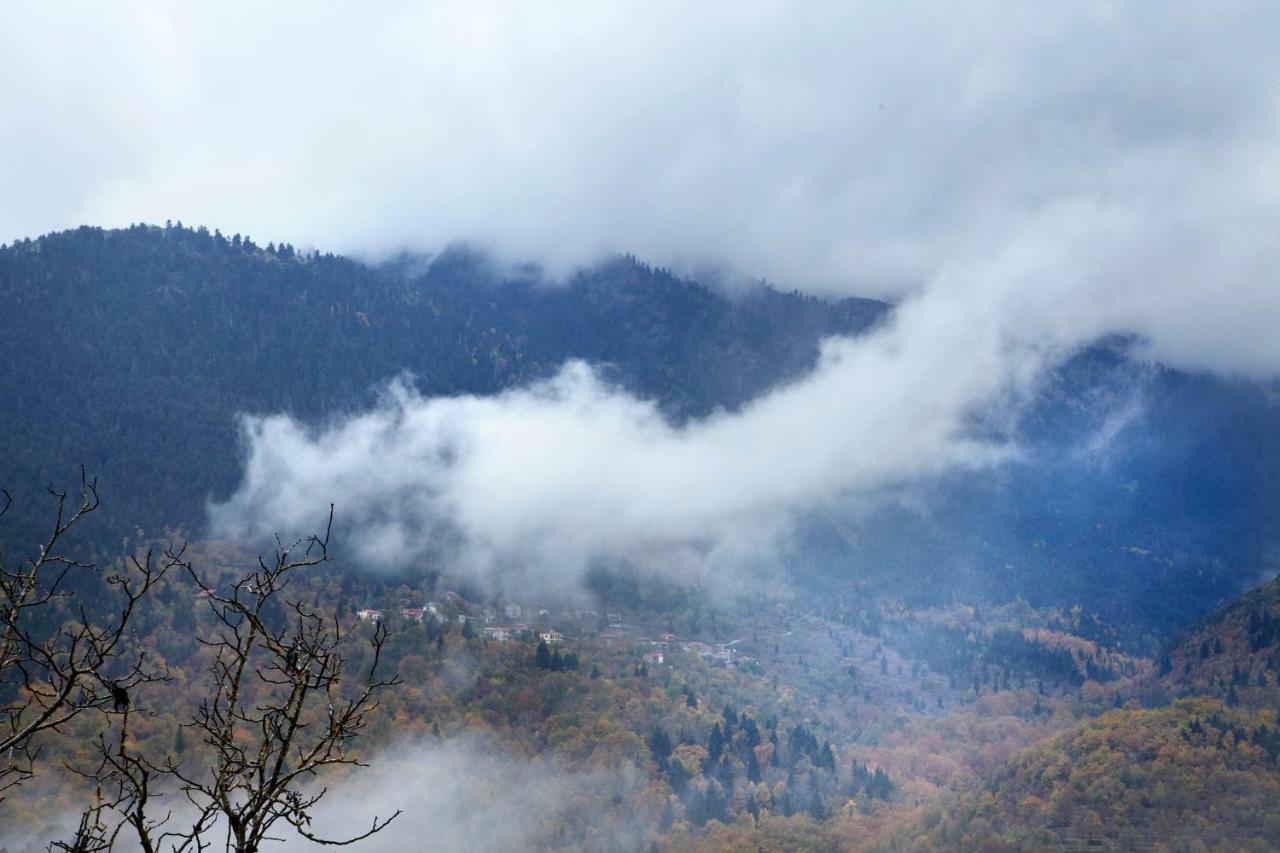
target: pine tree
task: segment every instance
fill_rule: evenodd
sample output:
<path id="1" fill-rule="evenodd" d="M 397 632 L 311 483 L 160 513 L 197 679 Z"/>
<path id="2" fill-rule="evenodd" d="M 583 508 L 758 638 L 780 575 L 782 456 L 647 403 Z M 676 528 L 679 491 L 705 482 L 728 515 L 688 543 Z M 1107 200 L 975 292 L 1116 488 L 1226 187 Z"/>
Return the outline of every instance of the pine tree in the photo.
<path id="1" fill-rule="evenodd" d="M 667 773 L 668 781 L 673 791 L 679 794 L 683 794 L 687 786 L 688 775 L 682 763 L 679 760 L 667 762 Z"/>
<path id="2" fill-rule="evenodd" d="M 714 765 L 720 760 L 723 751 L 724 741 L 720 726 L 717 722 L 712 727 L 709 735 L 707 748 L 709 764 Z"/>
<path id="3" fill-rule="evenodd" d="M 702 791 L 697 785 L 688 788 L 688 792 L 685 801 L 684 815 L 686 820 L 695 826 L 702 827 L 708 819 L 706 799 Z"/>
<path id="4" fill-rule="evenodd" d="M 648 745 L 652 754 L 660 769 L 665 769 L 668 757 L 672 751 L 672 744 L 669 736 L 660 724 L 655 726 L 648 740 Z"/>
<path id="5" fill-rule="evenodd" d="M 786 788 L 783 793 L 780 804 L 781 811 L 784 817 L 791 817 L 794 813 L 794 809 L 792 799 L 791 788 Z"/>
<path id="6" fill-rule="evenodd" d="M 892 784 L 886 772 L 881 768 L 877 768 L 872 775 L 866 786 L 867 792 L 869 797 L 887 800 L 892 790 Z"/>
<path id="7" fill-rule="evenodd" d="M 723 756 L 717 768 L 716 776 L 726 795 L 731 797 L 734 789 L 736 780 L 733 768 L 728 757 Z"/>
<path id="8" fill-rule="evenodd" d="M 540 641 L 535 654 L 535 663 L 538 668 L 545 669 L 549 669 L 551 665 L 551 654 L 545 641 Z"/>
<path id="9" fill-rule="evenodd" d="M 816 820 L 821 821 L 826 818 L 826 810 L 822 798 L 816 775 L 815 773 L 811 771 L 809 777 L 810 798 L 808 810 L 811 816 Z"/>
<path id="10" fill-rule="evenodd" d="M 731 705 L 726 704 L 723 710 L 722 715 L 724 722 L 724 735 L 727 740 L 732 740 L 734 728 L 738 722 L 738 717 Z"/>
<path id="11" fill-rule="evenodd" d="M 728 802 L 725 794 L 715 782 L 711 782 L 707 787 L 705 800 L 706 818 L 716 820 L 724 823 L 728 823 Z"/>
<path id="12" fill-rule="evenodd" d="M 835 771 L 835 756 L 833 748 L 829 741 L 825 741 L 822 749 L 819 754 L 819 766 L 833 772 Z"/>

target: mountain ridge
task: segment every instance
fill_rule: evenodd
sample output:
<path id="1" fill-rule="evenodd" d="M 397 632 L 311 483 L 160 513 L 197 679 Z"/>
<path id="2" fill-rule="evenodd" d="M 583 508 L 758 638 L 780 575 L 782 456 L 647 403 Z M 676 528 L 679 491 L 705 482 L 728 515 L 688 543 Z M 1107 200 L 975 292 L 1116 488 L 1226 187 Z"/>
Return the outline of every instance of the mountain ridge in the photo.
<path id="1" fill-rule="evenodd" d="M 6 366 L 3 398 L 6 433 L 26 452 L 5 459 L 6 481 L 16 487 L 65 481 L 83 460 L 111 493 L 122 480 L 148 480 L 165 497 L 152 502 L 134 482 L 128 491 L 133 518 L 105 519 L 119 531 L 199 522 L 206 494 L 225 498 L 239 476 L 235 465 L 184 466 L 184 449 L 235 458 L 239 440 L 236 414 L 285 412 L 309 421 L 371 404 L 379 387 L 405 373 L 423 395 L 487 394 L 547 377 L 570 357 L 607 365 L 608 376 L 634 393 L 655 399 L 671 417 L 685 418 L 740 404 L 813 366 L 821 336 L 865 330 L 888 310 L 882 303 L 855 300 L 833 315 L 820 300 L 772 291 L 737 302 L 623 256 L 555 288 L 541 288 L 524 278 L 503 282 L 466 253 L 447 253 L 414 278 L 330 254 L 303 255 L 287 245 L 262 248 L 244 238 L 181 227 L 136 226 L 118 231 L 84 227 L 0 248 L 0 298 L 8 308 L 0 322 Z M 147 463 L 159 450 L 178 471 Z M 163 411 L 166 401 L 179 402 L 182 412 Z M 22 412 L 41 412 L 40 420 L 19 417 Z"/>
<path id="2" fill-rule="evenodd" d="M 199 533 L 207 500 L 224 498 L 238 485 L 243 450 L 237 415 L 287 413 L 308 424 L 368 407 L 388 381 L 407 374 L 422 395 L 489 394 L 548 377 L 570 358 L 584 359 L 629 392 L 654 401 L 674 423 L 735 408 L 813 369 L 823 337 L 864 333 L 890 315 L 891 305 L 853 298 L 835 303 L 765 287 L 735 299 L 624 255 L 547 288 L 529 268 L 501 275 L 479 254 L 451 250 L 426 262 L 402 258 L 379 266 L 196 228 L 139 225 L 123 229 L 80 228 L 0 247 L 0 357 L 0 428 L 9 439 L 0 474 L 30 526 L 43 525 L 42 486 L 70 481 L 82 462 L 100 479 L 106 504 L 87 532 L 111 553 L 123 537 L 175 527 Z M 840 519 L 802 531 L 805 548 L 788 568 L 808 575 L 869 578 L 884 592 L 932 600 L 953 595 L 1000 600 L 1022 595 L 1037 604 L 1080 605 L 1126 627 L 1148 646 L 1240 592 L 1274 557 L 1280 521 L 1280 409 L 1261 387 L 1140 363 L 1115 341 L 1083 350 L 1052 372 L 1042 392 L 1014 427 L 1025 461 L 974 475 L 945 477 L 932 488 L 924 511 L 894 508 L 859 521 L 856 543 L 840 534 Z M 1077 453 L 1105 429 L 1101 450 Z"/>

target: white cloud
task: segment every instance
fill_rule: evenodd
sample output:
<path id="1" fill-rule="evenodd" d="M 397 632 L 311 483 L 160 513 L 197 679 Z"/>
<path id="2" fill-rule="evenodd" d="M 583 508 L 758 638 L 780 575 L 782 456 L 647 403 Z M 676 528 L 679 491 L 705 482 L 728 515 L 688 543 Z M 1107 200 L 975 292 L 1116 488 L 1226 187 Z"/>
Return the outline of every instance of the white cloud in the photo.
<path id="1" fill-rule="evenodd" d="M 61 9 L 10 5 L 0 15 L 0 58 L 6 81 L 0 112 L 13 132 L 0 141 L 1 240 L 74 224 L 178 219 L 338 250 L 377 251 L 405 245 L 433 249 L 458 238 L 486 242 L 510 256 L 570 266 L 604 250 L 630 250 L 658 264 L 712 259 L 808 289 L 900 291 L 932 278 L 959 253 L 988 251 L 1000 236 L 1064 197 L 1161 205 L 1167 193 L 1206 172 L 1232 182 L 1223 194 L 1264 182 L 1273 190 L 1279 60 L 1272 46 L 1280 15 L 1275 6 L 1250 2 L 1149 4 L 1095 0 L 1049 7 L 1002 2 L 841 3 L 522 3 L 458 0 L 366 7 L 229 3 L 193 8 L 146 2 Z M 1223 160 L 1244 153 L 1258 169 L 1224 175 Z"/>
<path id="2" fill-rule="evenodd" d="M 372 254 L 403 246 L 431 249 L 462 238 L 561 270 L 616 248 L 665 264 L 718 262 L 824 292 L 883 292 L 907 297 L 893 326 L 863 341 L 834 341 L 816 374 L 737 413 L 677 428 L 575 365 L 553 383 L 491 399 L 420 400 L 398 391 L 382 409 L 314 434 L 278 418 L 253 422 L 245 487 L 215 514 L 225 528 L 293 525 L 331 498 L 360 528 L 368 555 L 416 554 L 446 527 L 482 567 L 531 559 L 576 568 L 595 556 L 692 550 L 701 560 L 774 535 L 796 511 L 843 494 L 867 495 L 958 465 L 985 465 L 1008 449 L 974 444 L 964 429 L 970 415 L 1018 400 L 1048 361 L 1101 333 L 1140 334 L 1152 358 L 1259 378 L 1280 372 L 1278 257 L 1280 245 L 1280 54 L 1274 50 L 1280 7 L 1252 2 L 1150 4 L 1096 0 L 1069 4 L 953 3 L 527 4 L 470 1 L 379 6 L 87 4 L 72 12 L 10 5 L 0 15 L 0 121 L 13 131 L 0 140 L 0 240 L 81 222 L 183 219 L 279 240 Z"/>
<path id="3" fill-rule="evenodd" d="M 311 432 L 283 416 L 247 421 L 250 455 L 243 485 L 227 504 L 213 508 L 214 527 L 224 534 L 301 532 L 321 501 L 336 500 L 354 546 L 372 563 L 403 564 L 442 544 L 460 569 L 543 583 L 573 583 L 595 559 L 621 558 L 681 571 L 734 564 L 764 552 L 796 514 L 841 497 L 872 498 L 956 468 L 991 465 L 1017 451 L 973 430 L 975 416 L 989 424 L 1018 411 L 1046 367 L 1098 336 L 1117 331 L 1144 331 L 1155 355 L 1173 356 L 1159 330 L 1200 306 L 1202 322 L 1214 314 L 1202 277 L 1217 270 L 1225 286 L 1276 299 L 1264 286 L 1268 248 L 1249 241 L 1209 245 L 1212 226 L 1179 208 L 1161 213 L 1068 200 L 1023 224 L 991 257 L 958 260 L 897 309 L 892 322 L 863 338 L 829 340 L 815 372 L 736 411 L 673 427 L 652 405 L 603 384 L 586 365 L 570 364 L 553 381 L 495 396 L 423 399 L 396 385 L 379 408 Z M 1280 362 L 1272 337 L 1264 336 L 1209 353 L 1226 367 L 1265 369 Z M 1266 325 L 1267 317 L 1238 316 L 1239 327 Z"/>
<path id="4" fill-rule="evenodd" d="M 575 582 L 594 559 L 621 558 L 678 569 L 735 561 L 766 546 L 796 512 L 854 490 L 865 494 L 958 465 L 983 464 L 1003 452 L 967 438 L 963 422 L 974 402 L 1017 391 L 1026 361 L 1012 358 L 988 331 L 923 303 L 908 304 L 890 329 L 862 340 L 830 340 L 814 374 L 732 413 L 677 427 L 666 422 L 655 406 L 606 385 L 583 363 L 568 364 L 552 381 L 496 396 L 422 399 L 402 385 L 394 385 L 376 410 L 312 431 L 283 416 L 246 420 L 249 456 L 243 485 L 227 504 L 212 508 L 215 531 L 228 535 L 300 532 L 313 520 L 318 500 L 337 500 L 346 535 L 370 564 L 404 565 L 444 542 L 459 568 L 483 575 L 525 573 L 536 583 Z M 961 365 L 950 362 L 955 351 L 967 353 Z"/>

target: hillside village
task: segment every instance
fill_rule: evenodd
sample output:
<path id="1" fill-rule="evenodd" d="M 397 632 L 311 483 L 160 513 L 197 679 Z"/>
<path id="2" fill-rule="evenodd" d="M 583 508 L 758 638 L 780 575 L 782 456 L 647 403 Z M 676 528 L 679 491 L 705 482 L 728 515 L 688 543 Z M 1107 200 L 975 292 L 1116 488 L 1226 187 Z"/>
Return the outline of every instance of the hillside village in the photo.
<path id="1" fill-rule="evenodd" d="M 1152 661 L 1115 650 L 1101 635 L 1088 640 L 1089 626 L 1078 612 L 1037 611 L 1020 602 L 999 607 L 910 608 L 892 600 L 876 604 L 840 597 L 807 602 L 771 595 L 767 587 L 750 597 L 711 610 L 708 619 L 685 618 L 697 630 L 684 634 L 673 631 L 676 619 L 669 613 L 546 606 L 508 600 L 479 603 L 449 589 L 422 604 L 400 598 L 393 607 L 362 606 L 355 614 L 360 621 L 385 623 L 392 630 L 421 625 L 428 641 L 448 633 L 489 643 L 536 647 L 580 657 L 596 648 L 626 653 L 638 668 L 679 667 L 695 662 L 736 671 L 801 693 L 836 700 L 834 705 L 814 704 L 815 717 L 830 716 L 832 724 L 847 714 L 895 712 L 938 714 L 969 705 L 987 695 L 1031 689 L 1039 707 L 1056 695 L 1120 704 L 1152 670 Z"/>
<path id="2" fill-rule="evenodd" d="M 622 613 L 582 609 L 554 612 L 542 607 L 527 607 L 513 601 L 488 606 L 470 602 L 454 591 L 445 591 L 441 601 L 429 601 L 419 607 L 403 603 L 392 611 L 365 606 L 355 612 L 361 622 L 388 623 L 388 612 L 402 625 L 414 623 L 428 626 L 428 633 L 434 635 L 444 631 L 446 625 L 456 624 L 460 633 L 468 639 L 478 636 L 497 643 L 543 643 L 549 648 L 563 647 L 575 641 L 591 640 L 612 648 L 631 648 L 645 666 L 674 664 L 682 654 L 729 668 L 755 665 L 757 659 L 736 650 L 737 641 L 711 643 L 698 640 L 683 640 L 672 632 L 659 632 L 655 638 L 641 633 L 639 627 Z M 535 624 L 530 625 L 520 619 L 528 619 Z"/>
<path id="3" fill-rule="evenodd" d="M 385 665 L 399 680 L 368 732 L 370 746 L 405 742 L 429 747 L 476 740 L 588 774 L 601 767 L 625 767 L 636 788 L 575 788 L 573 796 L 594 805 L 579 814 L 643 812 L 650 828 L 633 846 L 688 850 L 694 842 L 712 844 L 745 831 L 845 833 L 867 841 L 907 824 L 1012 761 L 1018 751 L 1113 709 L 1128 711 L 1152 702 L 1154 661 L 1121 651 L 1104 627 L 1079 609 L 1036 609 L 1023 602 L 915 608 L 895 599 L 849 594 L 803 596 L 772 586 L 688 591 L 654 606 L 648 588 L 589 607 L 544 597 L 519 599 L 465 595 L 439 576 L 371 581 L 325 566 L 294 591 L 303 600 L 336 602 L 332 614 L 351 631 L 351 667 L 367 666 L 366 640 L 386 629 Z M 198 684 L 206 671 L 192 635 L 208 624 L 208 595 L 174 578 L 144 640 L 162 650 L 183 683 Z M 1192 664 L 1221 667 L 1238 647 L 1266 656 L 1274 639 L 1271 611 L 1252 601 L 1170 652 L 1174 676 Z M 176 707 L 132 729 L 163 749 L 180 742 Z M 546 843 L 594 850 L 586 818 L 556 822 Z M 1072 837 L 1091 838 L 1097 827 L 1071 827 Z M 1239 687 L 1241 706 L 1260 698 Z"/>

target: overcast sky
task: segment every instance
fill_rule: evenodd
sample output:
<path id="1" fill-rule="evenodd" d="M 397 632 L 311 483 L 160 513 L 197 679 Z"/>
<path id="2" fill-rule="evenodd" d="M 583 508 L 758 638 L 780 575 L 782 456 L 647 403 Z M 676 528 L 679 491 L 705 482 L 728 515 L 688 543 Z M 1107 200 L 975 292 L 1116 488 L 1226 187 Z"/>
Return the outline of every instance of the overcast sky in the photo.
<path id="1" fill-rule="evenodd" d="M 511 257 L 567 268 L 605 251 L 628 250 L 661 265 L 725 262 L 745 273 L 811 289 L 895 294 L 926 282 L 960 254 L 988 251 L 1019 223 L 1067 197 L 1161 205 L 1165 195 L 1202 172 L 1275 200 L 1280 6 L 1262 2 L 883 3 L 463 2 L 426 3 L 159 3 L 5 4 L 0 14 L 0 242 L 84 223 L 111 225 L 171 219 L 337 251 L 376 252 L 402 247 L 432 250 L 457 239 L 484 243 Z"/>
<path id="2" fill-rule="evenodd" d="M 315 432 L 280 417 L 246 421 L 249 455 L 243 488 L 213 515 L 223 530 L 293 528 L 332 499 L 360 525 L 367 554 L 416 556 L 437 524 L 454 531 L 482 571 L 531 554 L 571 574 L 595 557 L 693 547 L 699 555 L 755 548 L 798 512 L 837 496 L 876 494 L 948 469 L 995 464 L 1017 448 L 980 445 L 964 432 L 967 416 L 1025 399 L 1046 367 L 1101 334 L 1137 334 L 1152 357 L 1177 366 L 1266 380 L 1280 374 L 1280 49 L 1280 4 L 1257 2 L 986 2 L 464 3 L 288 4 L 7 4 L 0 13 L 0 241 L 76 225 L 172 220 L 371 257 L 401 248 L 433 251 L 459 239 L 560 273 L 614 250 L 685 270 L 713 262 L 793 288 L 897 297 L 897 320 L 860 341 L 832 341 L 815 375 L 733 414 L 674 428 L 647 405 L 601 383 L 589 366 L 571 365 L 555 382 L 496 398 L 423 400 L 399 388 L 378 408 Z"/>

